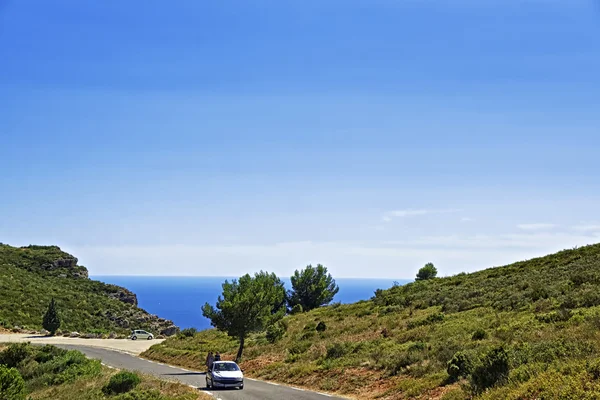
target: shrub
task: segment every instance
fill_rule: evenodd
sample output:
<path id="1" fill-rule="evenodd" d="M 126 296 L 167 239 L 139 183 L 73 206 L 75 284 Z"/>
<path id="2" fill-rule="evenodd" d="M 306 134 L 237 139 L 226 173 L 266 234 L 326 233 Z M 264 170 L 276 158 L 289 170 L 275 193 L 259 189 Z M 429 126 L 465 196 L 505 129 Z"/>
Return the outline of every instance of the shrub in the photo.
<path id="1" fill-rule="evenodd" d="M 327 327 L 325 323 L 322 321 L 318 323 L 316 327 L 316 331 L 321 332 L 322 332 L 326 331 Z"/>
<path id="2" fill-rule="evenodd" d="M 396 375 L 402 371 L 405 368 L 409 366 L 418 362 L 423 361 L 424 357 L 422 352 L 413 350 L 408 350 L 389 355 L 388 357 L 383 358 L 382 363 L 382 367 L 387 371 L 389 375 Z"/>
<path id="3" fill-rule="evenodd" d="M 278 341 L 284 336 L 285 332 L 284 328 L 279 324 L 272 324 L 267 328 L 266 335 L 266 339 L 271 343 L 275 343 Z"/>
<path id="4" fill-rule="evenodd" d="M 194 337 L 197 332 L 197 329 L 192 327 L 188 328 L 186 328 L 181 331 L 180 334 L 183 337 Z"/>
<path id="5" fill-rule="evenodd" d="M 303 312 L 303 310 L 302 305 L 298 304 L 297 304 L 292 307 L 291 312 L 292 315 L 298 314 Z"/>
<path id="6" fill-rule="evenodd" d="M 451 360 L 447 363 L 447 372 L 450 377 L 453 381 L 457 380 L 461 377 L 467 377 L 471 373 L 472 367 L 472 363 L 469 357 L 463 352 L 460 351 L 455 353 Z"/>
<path id="7" fill-rule="evenodd" d="M 141 379 L 137 374 L 127 371 L 121 371 L 111 377 L 111 378 L 107 385 L 103 387 L 102 391 L 107 395 L 124 393 L 128 392 L 132 390 L 140 383 Z"/>
<path id="8" fill-rule="evenodd" d="M 10 368 L 16 367 L 32 353 L 31 346 L 27 343 L 22 343 L 18 344 L 11 344 L 10 346 L 0 353 L 0 363 Z"/>
<path id="9" fill-rule="evenodd" d="M 436 313 L 430 315 L 424 319 L 416 320 L 409 320 L 407 324 L 407 329 L 413 329 L 420 326 L 424 326 L 434 324 L 438 322 L 444 321 L 445 317 L 445 314 L 440 312 L 441 313 Z"/>
<path id="10" fill-rule="evenodd" d="M 25 399 L 25 385 L 24 381 L 22 377 L 16 369 L 12 368 L 8 368 L 0 364 L 0 399 L 13 400 L 20 400 Z"/>
<path id="11" fill-rule="evenodd" d="M 303 331 L 309 332 L 313 332 L 316 328 L 317 324 L 313 322 L 310 322 L 304 326 Z"/>
<path id="12" fill-rule="evenodd" d="M 545 314 L 539 314 L 534 317 L 541 322 L 549 323 L 562 322 L 567 321 L 571 318 L 573 314 L 571 310 L 566 308 L 562 308 L 557 311 L 553 311 Z"/>
<path id="13" fill-rule="evenodd" d="M 596 380 L 600 379 L 600 361 L 598 360 L 594 360 L 594 361 L 586 363 L 586 369 L 589 374 Z"/>
<path id="14" fill-rule="evenodd" d="M 484 329 L 480 328 L 474 332 L 472 336 L 472 340 L 476 341 L 486 339 L 488 336 L 487 332 Z"/>
<path id="15" fill-rule="evenodd" d="M 45 363 L 50 361 L 56 357 L 62 356 L 66 354 L 68 350 L 61 349 L 57 347 L 50 345 L 45 345 L 38 351 L 34 358 L 38 363 Z"/>
<path id="16" fill-rule="evenodd" d="M 345 355 L 349 353 L 350 351 L 349 345 L 346 343 L 340 343 L 338 342 L 331 345 L 327 346 L 326 358 L 328 359 L 332 359 L 341 358 Z"/>
<path id="17" fill-rule="evenodd" d="M 289 354 L 299 355 L 304 353 L 311 347 L 312 343 L 309 341 L 297 341 L 292 344 L 288 349 Z"/>
<path id="18" fill-rule="evenodd" d="M 494 386 L 504 384 L 508 378 L 510 370 L 508 355 L 506 351 L 503 347 L 499 347 L 490 351 L 483 359 L 481 365 L 478 365 L 473 371 L 471 375 L 471 384 L 473 389 L 476 393 L 480 393 L 485 390 Z"/>

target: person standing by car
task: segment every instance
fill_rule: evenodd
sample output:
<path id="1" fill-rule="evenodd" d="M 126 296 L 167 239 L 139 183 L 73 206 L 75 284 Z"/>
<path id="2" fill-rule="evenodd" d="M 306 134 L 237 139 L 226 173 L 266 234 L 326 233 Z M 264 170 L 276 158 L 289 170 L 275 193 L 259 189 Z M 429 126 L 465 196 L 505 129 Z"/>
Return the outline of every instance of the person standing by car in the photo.
<path id="1" fill-rule="evenodd" d="M 215 358 L 213 355 L 212 351 L 210 351 L 207 356 L 205 363 L 206 367 L 210 370 L 212 367 L 213 363 L 215 359 Z"/>
<path id="2" fill-rule="evenodd" d="M 219 352 L 216 352 L 214 357 L 214 361 L 221 361 L 221 357 Z"/>

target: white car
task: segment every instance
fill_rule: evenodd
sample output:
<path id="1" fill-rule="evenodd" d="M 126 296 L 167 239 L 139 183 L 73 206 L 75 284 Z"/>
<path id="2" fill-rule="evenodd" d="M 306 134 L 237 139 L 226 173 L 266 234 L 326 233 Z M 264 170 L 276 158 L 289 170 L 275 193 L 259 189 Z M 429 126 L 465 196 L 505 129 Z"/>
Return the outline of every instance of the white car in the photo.
<path id="1" fill-rule="evenodd" d="M 146 331 L 142 330 L 133 330 L 131 336 L 130 335 L 131 340 L 144 339 L 151 340 L 154 338 L 152 334 Z"/>
<path id="2" fill-rule="evenodd" d="M 243 372 L 235 362 L 231 361 L 214 361 L 211 369 L 206 373 L 206 388 L 236 388 L 243 389 L 244 385 L 243 378 Z"/>

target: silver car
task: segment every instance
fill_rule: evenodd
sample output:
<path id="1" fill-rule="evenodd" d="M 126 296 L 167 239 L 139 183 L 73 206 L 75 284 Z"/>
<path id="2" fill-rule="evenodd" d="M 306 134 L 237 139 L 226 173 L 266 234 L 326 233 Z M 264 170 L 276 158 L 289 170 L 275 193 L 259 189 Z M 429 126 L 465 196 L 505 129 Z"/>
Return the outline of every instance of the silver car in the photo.
<path id="1" fill-rule="evenodd" d="M 133 330 L 131 336 L 130 335 L 131 340 L 144 339 L 151 340 L 155 337 L 152 334 L 146 331 L 142 330 Z"/>
<path id="2" fill-rule="evenodd" d="M 206 374 L 206 388 L 236 388 L 243 389 L 244 385 L 243 376 L 243 372 L 235 362 L 231 361 L 214 361 L 212 367 Z"/>

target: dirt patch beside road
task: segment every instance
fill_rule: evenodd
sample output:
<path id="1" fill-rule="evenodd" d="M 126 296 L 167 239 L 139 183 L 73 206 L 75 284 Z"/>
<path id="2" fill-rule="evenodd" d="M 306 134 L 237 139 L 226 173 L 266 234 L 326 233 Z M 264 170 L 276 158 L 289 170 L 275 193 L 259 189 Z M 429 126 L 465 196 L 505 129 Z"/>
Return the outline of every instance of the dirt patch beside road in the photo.
<path id="1" fill-rule="evenodd" d="M 146 350 L 155 344 L 162 342 L 164 339 L 143 340 L 111 339 L 91 339 L 60 337 L 50 337 L 38 335 L 26 334 L 0 334 L 0 343 L 15 343 L 30 342 L 33 344 L 47 344 L 58 345 L 56 344 L 87 346 L 119 351 L 134 355 L 138 355 Z"/>

